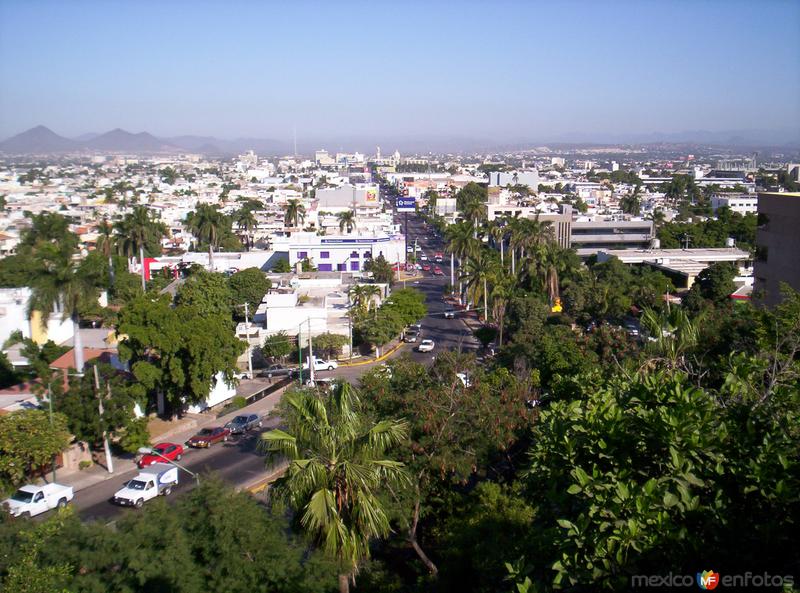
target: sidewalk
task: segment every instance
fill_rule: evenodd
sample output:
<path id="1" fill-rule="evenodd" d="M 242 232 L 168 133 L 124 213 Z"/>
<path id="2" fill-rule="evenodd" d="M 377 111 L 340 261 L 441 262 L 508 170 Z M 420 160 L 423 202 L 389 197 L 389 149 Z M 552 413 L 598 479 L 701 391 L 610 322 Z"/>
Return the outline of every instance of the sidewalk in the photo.
<path id="1" fill-rule="evenodd" d="M 187 414 L 184 419 L 191 419 L 172 430 L 168 430 L 153 438 L 153 443 L 166 441 L 183 444 L 201 428 L 211 426 L 223 425 L 237 415 L 244 413 L 258 413 L 263 416 L 272 411 L 287 387 L 284 387 L 256 402 L 218 418 L 215 412 L 205 412 L 201 414 Z M 72 486 L 75 492 L 85 489 L 106 480 L 137 469 L 136 462 L 136 456 L 132 454 L 124 454 L 120 456 L 113 455 L 114 474 L 109 474 L 104 464 L 97 463 L 84 470 L 75 469 L 71 470 L 57 470 L 57 482 L 64 485 Z M 101 462 L 105 458 L 101 456 Z"/>

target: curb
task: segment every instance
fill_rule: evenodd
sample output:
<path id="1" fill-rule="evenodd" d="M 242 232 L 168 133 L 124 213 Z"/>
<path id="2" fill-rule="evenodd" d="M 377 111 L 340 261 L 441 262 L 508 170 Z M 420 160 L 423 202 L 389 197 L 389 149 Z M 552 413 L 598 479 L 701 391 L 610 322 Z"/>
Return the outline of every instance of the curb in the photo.
<path id="1" fill-rule="evenodd" d="M 347 368 L 366 365 L 380 362 L 384 360 L 398 350 L 403 346 L 402 341 L 395 346 L 377 358 L 364 361 L 355 362 L 347 364 L 338 364 L 339 368 Z"/>
<path id="2" fill-rule="evenodd" d="M 267 475 L 259 479 L 255 482 L 242 488 L 251 494 L 258 494 L 267 488 L 271 482 L 275 481 L 278 478 L 285 472 L 288 467 L 288 462 L 279 468 Z"/>

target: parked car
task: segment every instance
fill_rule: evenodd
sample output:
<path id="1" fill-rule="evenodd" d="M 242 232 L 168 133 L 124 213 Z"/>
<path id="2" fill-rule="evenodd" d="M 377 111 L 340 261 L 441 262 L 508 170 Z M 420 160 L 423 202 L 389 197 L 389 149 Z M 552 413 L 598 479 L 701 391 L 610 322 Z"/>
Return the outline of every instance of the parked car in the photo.
<path id="1" fill-rule="evenodd" d="M 430 264 L 425 264 L 422 266 L 422 270 L 426 272 L 430 272 L 431 270 L 432 269 Z"/>
<path id="2" fill-rule="evenodd" d="M 26 485 L 21 487 L 9 498 L 2 503 L 13 517 L 33 517 L 54 508 L 63 508 L 74 498 L 73 488 L 55 483 L 51 483 L 40 486 L 34 485 Z"/>
<path id="3" fill-rule="evenodd" d="M 428 257 L 425 253 L 421 253 L 419 256 L 419 260 L 422 261 L 428 261 Z"/>
<path id="4" fill-rule="evenodd" d="M 238 415 L 226 424 L 225 426 L 230 432 L 230 434 L 241 434 L 246 432 L 255 428 L 260 428 L 262 425 L 262 419 L 256 414 L 250 414 L 248 415 Z"/>
<path id="5" fill-rule="evenodd" d="M 269 366 L 263 370 L 259 373 L 260 376 L 269 378 L 281 376 L 290 376 L 293 370 L 278 364 L 274 364 Z"/>
<path id="6" fill-rule="evenodd" d="M 405 343 L 416 343 L 420 335 L 418 331 L 414 330 L 409 330 L 405 332 L 404 339 Z"/>
<path id="7" fill-rule="evenodd" d="M 327 360 L 315 357 L 313 362 L 315 371 L 320 371 L 327 370 L 331 371 L 339 367 L 337 361 Z M 308 370 L 309 366 L 309 362 L 307 357 L 305 364 L 303 368 Z"/>
<path id="8" fill-rule="evenodd" d="M 197 434 L 190 438 L 188 442 L 189 446 L 200 448 L 208 448 L 212 444 L 222 441 L 223 442 L 227 441 L 230 435 L 230 430 L 225 427 L 213 427 L 211 428 L 202 428 Z"/>
<path id="9" fill-rule="evenodd" d="M 444 274 L 440 266 L 435 266 L 433 270 L 433 274 L 439 276 L 443 276 Z"/>
<path id="10" fill-rule="evenodd" d="M 174 461 L 180 461 L 185 450 L 180 444 L 168 443 L 160 443 L 151 448 L 159 454 L 146 454 L 141 457 L 137 464 L 140 469 L 144 468 L 155 463 L 163 462 L 165 458 Z"/>
<path id="11" fill-rule="evenodd" d="M 454 319 L 455 317 L 455 311 L 450 310 L 444 312 L 444 318 L 447 319 Z"/>
<path id="12" fill-rule="evenodd" d="M 171 492 L 173 487 L 178 484 L 178 468 L 164 463 L 157 463 L 142 471 L 134 478 L 124 484 L 123 488 L 115 493 L 113 500 L 116 504 L 141 508 L 146 501 L 161 495 L 168 496 Z"/>
<path id="13" fill-rule="evenodd" d="M 435 345 L 434 341 L 429 339 L 425 339 L 420 342 L 416 349 L 419 352 L 430 352 L 434 350 Z"/>

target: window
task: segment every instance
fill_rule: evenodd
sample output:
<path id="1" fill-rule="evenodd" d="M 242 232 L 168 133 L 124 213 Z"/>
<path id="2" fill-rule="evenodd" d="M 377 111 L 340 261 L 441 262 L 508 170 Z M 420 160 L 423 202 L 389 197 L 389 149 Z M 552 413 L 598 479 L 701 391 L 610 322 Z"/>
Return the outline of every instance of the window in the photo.
<path id="1" fill-rule="evenodd" d="M 318 266 L 318 271 L 323 272 L 327 272 L 332 271 L 332 264 L 326 264 L 320 263 Z"/>
<path id="2" fill-rule="evenodd" d="M 299 251 L 297 256 L 299 259 L 303 259 L 307 258 L 307 252 L 305 251 Z"/>
<path id="3" fill-rule="evenodd" d="M 350 258 L 354 259 L 358 259 L 359 257 L 359 253 L 356 251 L 354 251 L 350 253 Z"/>
<path id="4" fill-rule="evenodd" d="M 337 271 L 346 271 L 347 268 L 345 263 L 341 263 L 337 264 Z"/>
<path id="5" fill-rule="evenodd" d="M 329 259 L 329 251 L 321 251 L 320 254 L 320 258 L 323 259 Z"/>
<path id="6" fill-rule="evenodd" d="M 361 263 L 357 261 L 353 261 L 352 263 L 351 261 L 350 267 L 351 271 L 358 271 L 359 269 L 359 263 Z"/>

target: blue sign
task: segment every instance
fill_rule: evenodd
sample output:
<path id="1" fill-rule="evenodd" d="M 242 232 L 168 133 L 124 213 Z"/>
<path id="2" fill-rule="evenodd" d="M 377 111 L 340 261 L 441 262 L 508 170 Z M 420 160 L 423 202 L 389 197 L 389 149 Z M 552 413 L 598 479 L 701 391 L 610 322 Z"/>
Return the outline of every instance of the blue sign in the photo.
<path id="1" fill-rule="evenodd" d="M 398 212 L 416 212 L 416 201 L 414 197 L 402 196 L 398 196 L 396 200 L 396 208 Z"/>

